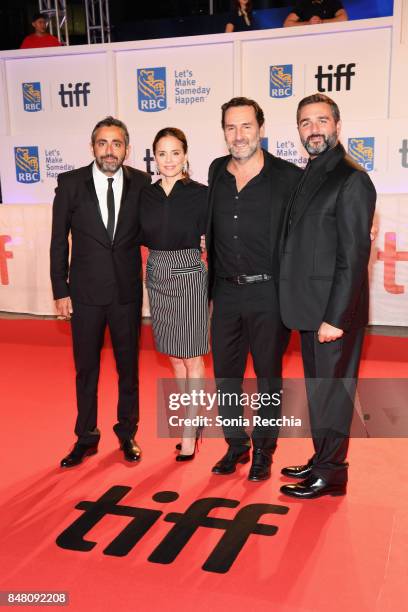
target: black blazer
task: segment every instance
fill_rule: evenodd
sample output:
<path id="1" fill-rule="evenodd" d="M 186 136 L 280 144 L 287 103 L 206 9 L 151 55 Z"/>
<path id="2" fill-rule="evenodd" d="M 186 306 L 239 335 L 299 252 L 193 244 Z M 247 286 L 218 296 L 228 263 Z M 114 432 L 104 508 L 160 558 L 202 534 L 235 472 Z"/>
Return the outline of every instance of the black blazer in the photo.
<path id="1" fill-rule="evenodd" d="M 271 208 L 270 235 L 271 268 L 276 282 L 278 282 L 279 274 L 279 238 L 281 233 L 285 208 L 302 174 L 302 169 L 263 150 L 265 167 L 268 169 L 270 178 L 270 204 Z M 213 227 L 214 193 L 217 183 L 231 156 L 229 155 L 214 160 L 209 168 L 208 191 L 208 215 L 206 236 L 209 288 L 209 298 L 211 298 L 215 280 L 214 268 Z"/>
<path id="2" fill-rule="evenodd" d="M 138 238 L 139 232 L 139 197 L 141 189 L 151 181 L 150 176 L 140 171 L 127 166 L 123 166 L 123 188 L 120 209 L 113 243 L 111 243 L 100 212 L 92 174 L 92 163 L 90 165 L 59 175 L 53 207 L 52 231 L 50 252 L 51 266 L 51 280 L 55 299 L 70 296 L 73 300 L 89 305 L 103 305 L 111 303 L 116 287 L 120 303 L 140 301 L 141 258 Z M 72 238 L 72 250 L 70 264 L 68 260 L 69 250 L 68 238 L 70 231 Z"/>
<path id="3" fill-rule="evenodd" d="M 368 321 L 368 275 L 367 268 L 371 249 L 370 232 L 375 208 L 376 192 L 369 176 L 346 155 L 343 146 L 339 144 L 324 155 L 324 162 L 306 178 L 300 199 L 287 238 L 283 237 L 281 244 L 280 290 L 281 317 L 286 326 L 292 329 L 317 330 L 323 321 L 346 331 L 365 326 Z M 284 226 L 287 222 L 288 210 Z"/>

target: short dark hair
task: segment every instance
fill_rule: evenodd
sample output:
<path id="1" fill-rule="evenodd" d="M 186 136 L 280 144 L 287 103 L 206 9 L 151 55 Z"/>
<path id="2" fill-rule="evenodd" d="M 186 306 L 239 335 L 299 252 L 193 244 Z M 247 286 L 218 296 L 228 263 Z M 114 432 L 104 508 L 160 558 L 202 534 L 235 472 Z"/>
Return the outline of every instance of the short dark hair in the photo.
<path id="1" fill-rule="evenodd" d="M 332 99 L 327 96 L 323 94 L 312 94 L 302 99 L 299 103 L 297 109 L 297 124 L 299 124 L 300 112 L 303 107 L 310 104 L 319 103 L 325 103 L 329 105 L 331 109 L 332 115 L 336 125 L 340 119 L 340 111 L 338 106 Z"/>
<path id="2" fill-rule="evenodd" d="M 227 110 L 232 107 L 251 106 L 254 110 L 257 122 L 260 128 L 263 125 L 265 120 L 263 111 L 257 102 L 251 99 L 244 97 L 234 97 L 229 101 L 223 104 L 221 108 L 222 110 L 222 127 L 224 130 L 225 124 L 225 115 Z"/>
<path id="3" fill-rule="evenodd" d="M 39 12 L 38 12 L 33 15 L 31 23 L 32 23 L 38 20 L 39 19 L 43 19 L 47 21 L 49 20 L 47 14 Z"/>
<path id="4" fill-rule="evenodd" d="M 249 15 L 251 13 L 253 9 L 253 5 L 252 0 L 249 0 L 247 3 L 246 10 Z M 235 9 L 238 11 L 239 9 L 240 11 L 240 4 L 239 0 L 234 0 Z"/>
<path id="5" fill-rule="evenodd" d="M 183 150 L 186 155 L 188 150 L 188 146 L 187 139 L 184 133 L 181 129 L 173 127 L 165 127 L 160 130 L 156 135 L 152 144 L 153 154 L 157 153 L 156 152 L 157 145 L 160 139 L 167 136 L 171 136 L 179 140 L 182 145 Z M 189 164 L 187 160 L 186 164 L 186 168 L 183 173 L 186 178 L 189 178 Z"/>
<path id="6" fill-rule="evenodd" d="M 129 133 L 126 125 L 121 121 L 111 116 L 107 116 L 107 117 L 98 122 L 95 126 L 93 130 L 91 136 L 91 141 L 94 146 L 96 138 L 96 133 L 100 128 L 105 127 L 115 127 L 119 128 L 123 131 L 125 142 L 126 147 L 128 147 L 130 138 L 129 137 Z"/>

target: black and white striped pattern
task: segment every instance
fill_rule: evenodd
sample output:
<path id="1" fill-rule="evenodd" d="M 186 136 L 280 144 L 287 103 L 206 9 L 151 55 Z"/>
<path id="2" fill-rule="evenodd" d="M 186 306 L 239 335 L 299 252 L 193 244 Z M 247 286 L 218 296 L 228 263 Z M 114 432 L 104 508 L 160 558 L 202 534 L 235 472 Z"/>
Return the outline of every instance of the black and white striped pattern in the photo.
<path id="1" fill-rule="evenodd" d="M 206 268 L 200 257 L 199 249 L 188 249 L 176 251 L 150 251 L 146 269 L 146 284 L 148 292 L 151 312 L 153 331 L 157 350 L 162 353 L 181 358 L 190 358 L 209 353 L 208 324 L 207 277 Z"/>

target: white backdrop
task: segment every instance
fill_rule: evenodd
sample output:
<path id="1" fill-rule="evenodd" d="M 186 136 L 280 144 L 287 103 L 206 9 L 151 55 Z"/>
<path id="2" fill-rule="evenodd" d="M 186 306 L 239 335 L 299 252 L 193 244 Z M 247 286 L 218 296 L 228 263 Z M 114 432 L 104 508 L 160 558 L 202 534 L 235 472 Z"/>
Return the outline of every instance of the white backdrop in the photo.
<path id="1" fill-rule="evenodd" d="M 303 96 L 321 89 L 339 103 L 343 119 L 342 142 L 352 155 L 366 167 L 380 195 L 377 215 L 380 233 L 373 251 L 371 271 L 372 323 L 408 325 L 408 226 L 408 111 L 407 98 L 408 33 L 402 9 L 408 10 L 408 0 L 396 0 L 394 17 L 280 30 L 38 50 L 0 52 L 0 175 L 4 202 L 24 204 L 52 203 L 57 173 L 90 163 L 89 140 L 94 124 L 109 113 L 119 117 L 129 126 L 132 150 L 129 162 L 140 169 L 154 171 L 151 143 L 158 129 L 170 125 L 183 128 L 188 137 L 193 178 L 205 182 L 210 161 L 225 152 L 220 121 L 220 105 L 234 95 L 245 95 L 255 98 L 263 107 L 266 117 L 266 146 L 272 153 L 303 166 L 307 155 L 298 141 L 295 118 L 296 105 Z M 48 287 L 39 301 L 31 297 L 22 302 L 27 273 L 22 272 L 33 259 L 22 255 L 21 245 L 13 241 L 22 233 L 32 241 L 32 227 L 23 227 L 29 213 L 12 220 L 5 206 L 0 206 L 0 265 L 7 266 L 11 273 L 7 285 L 0 280 L 0 309 L 33 312 L 53 312 Z M 2 236 L 14 234 L 6 249 L 14 249 L 13 258 L 4 255 Z M 384 282 L 384 270 L 393 270 L 397 280 Z M 44 268 L 42 279 L 48 278 L 48 263 L 44 255 L 41 259 Z M 39 248 L 46 249 L 49 238 L 43 234 Z M 36 291 L 32 283 L 27 290 Z"/>

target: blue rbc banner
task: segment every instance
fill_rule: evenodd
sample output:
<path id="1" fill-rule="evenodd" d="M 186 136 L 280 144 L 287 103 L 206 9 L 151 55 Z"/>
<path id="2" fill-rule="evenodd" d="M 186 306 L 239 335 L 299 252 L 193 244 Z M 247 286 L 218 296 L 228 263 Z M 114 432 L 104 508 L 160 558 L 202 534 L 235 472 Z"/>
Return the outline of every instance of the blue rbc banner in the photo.
<path id="1" fill-rule="evenodd" d="M 349 155 L 367 171 L 372 171 L 374 168 L 374 157 L 375 141 L 374 137 L 360 137 L 358 138 L 349 138 L 348 143 L 348 151 Z"/>
<path id="2" fill-rule="evenodd" d="M 278 65 L 270 66 L 270 97 L 275 98 L 287 98 L 293 95 L 293 64 L 287 65 Z"/>
<path id="3" fill-rule="evenodd" d="M 40 182 L 39 156 L 38 147 L 36 146 L 16 147 L 14 149 L 15 156 L 16 178 L 18 183 L 28 184 Z"/>
<path id="4" fill-rule="evenodd" d="M 166 78 L 166 67 L 157 67 L 155 68 L 146 68 L 137 70 L 138 104 L 139 110 L 145 112 L 158 112 L 166 109 L 167 105 Z"/>
<path id="5" fill-rule="evenodd" d="M 24 110 L 27 112 L 37 112 L 42 110 L 41 86 L 40 82 L 25 82 L 27 83 L 22 83 L 23 101 Z"/>

